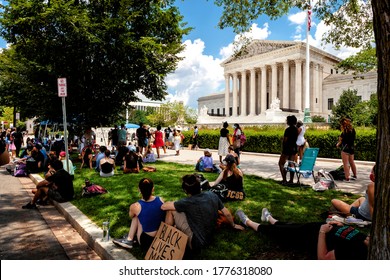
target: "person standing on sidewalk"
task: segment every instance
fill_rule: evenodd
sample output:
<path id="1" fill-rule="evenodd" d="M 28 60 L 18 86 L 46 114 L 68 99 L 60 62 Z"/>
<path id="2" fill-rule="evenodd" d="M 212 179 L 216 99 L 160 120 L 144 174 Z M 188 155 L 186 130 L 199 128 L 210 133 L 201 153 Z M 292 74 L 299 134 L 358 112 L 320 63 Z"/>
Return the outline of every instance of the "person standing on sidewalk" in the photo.
<path id="1" fill-rule="evenodd" d="M 287 117 L 287 123 L 288 127 L 285 130 L 283 138 L 282 147 L 282 152 L 278 163 L 279 167 L 282 177 L 282 185 L 287 185 L 287 172 L 284 167 L 285 163 L 288 161 L 294 161 L 297 153 L 297 146 L 296 142 L 298 137 L 298 130 L 296 126 L 297 122 L 297 118 L 293 115 Z M 290 179 L 288 183 L 293 184 L 294 172 L 290 172 Z"/>
<path id="2" fill-rule="evenodd" d="M 341 129 L 342 133 L 339 137 L 339 140 L 335 147 L 341 147 L 341 154 L 345 176 L 344 182 L 348 182 L 352 179 L 353 180 L 357 180 L 357 171 L 356 166 L 354 160 L 354 142 L 356 137 L 356 133 L 351 123 L 351 120 L 347 118 L 343 118 L 341 122 Z M 354 175 L 350 176 L 350 169 L 352 169 L 353 174 Z"/>
<path id="3" fill-rule="evenodd" d="M 233 126 L 234 130 L 233 137 L 233 145 L 235 153 L 240 157 L 241 142 L 241 138 L 242 130 L 239 124 L 237 123 L 236 122 Z"/>
<path id="4" fill-rule="evenodd" d="M 229 130 L 227 129 L 229 125 L 227 121 L 223 123 L 223 127 L 220 131 L 220 135 L 218 149 L 218 153 L 221 165 L 222 163 L 223 165 L 222 158 L 222 157 L 226 156 L 229 153 L 228 148 L 231 145 L 230 140 Z"/>

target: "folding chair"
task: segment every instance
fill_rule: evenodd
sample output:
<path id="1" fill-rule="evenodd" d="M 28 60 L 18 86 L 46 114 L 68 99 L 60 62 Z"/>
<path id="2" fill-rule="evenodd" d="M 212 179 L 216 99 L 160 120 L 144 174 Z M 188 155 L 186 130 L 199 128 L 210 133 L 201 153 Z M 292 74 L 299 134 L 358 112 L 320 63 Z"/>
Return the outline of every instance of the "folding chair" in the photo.
<path id="1" fill-rule="evenodd" d="M 312 175 L 314 179 L 314 168 L 317 156 L 318 156 L 319 148 L 306 148 L 304 152 L 303 157 L 300 164 L 297 163 L 293 161 L 288 161 L 285 170 L 289 172 L 294 172 L 297 176 L 298 182 L 296 183 L 300 184 L 300 178 L 301 176 L 306 177 L 310 177 L 308 176 Z"/>

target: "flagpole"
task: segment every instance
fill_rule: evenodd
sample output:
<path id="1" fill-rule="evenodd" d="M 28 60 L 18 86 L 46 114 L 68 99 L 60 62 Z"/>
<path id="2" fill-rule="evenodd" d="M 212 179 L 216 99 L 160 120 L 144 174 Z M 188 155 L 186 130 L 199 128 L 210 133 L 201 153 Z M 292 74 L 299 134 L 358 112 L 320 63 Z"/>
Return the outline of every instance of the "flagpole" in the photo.
<path id="1" fill-rule="evenodd" d="M 309 36 L 311 24 L 311 0 L 309 0 L 309 7 L 307 13 L 307 18 L 306 39 L 306 68 L 305 89 L 305 101 L 304 118 L 303 122 L 306 123 L 311 123 L 312 121 L 310 114 L 310 53 Z"/>

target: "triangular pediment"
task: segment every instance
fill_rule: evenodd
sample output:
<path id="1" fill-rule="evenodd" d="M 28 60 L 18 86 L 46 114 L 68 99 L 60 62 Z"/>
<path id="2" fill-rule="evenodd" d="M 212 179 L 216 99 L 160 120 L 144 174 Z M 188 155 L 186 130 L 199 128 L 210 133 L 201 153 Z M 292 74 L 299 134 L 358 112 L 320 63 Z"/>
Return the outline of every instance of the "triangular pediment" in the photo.
<path id="1" fill-rule="evenodd" d="M 266 53 L 272 52 L 273 51 L 282 49 L 297 45 L 298 44 L 297 42 L 289 41 L 280 41 L 260 40 L 255 40 L 249 44 L 246 48 L 241 50 L 241 53 L 233 55 L 226 60 L 223 64 L 226 64 L 234 61 L 243 59 Z"/>

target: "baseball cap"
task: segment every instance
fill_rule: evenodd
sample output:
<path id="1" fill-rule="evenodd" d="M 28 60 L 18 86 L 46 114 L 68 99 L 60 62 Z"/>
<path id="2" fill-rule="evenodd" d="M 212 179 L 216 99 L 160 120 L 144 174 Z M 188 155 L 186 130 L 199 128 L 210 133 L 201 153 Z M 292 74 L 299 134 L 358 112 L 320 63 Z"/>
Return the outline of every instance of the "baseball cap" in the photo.
<path id="1" fill-rule="evenodd" d="M 226 155 L 226 156 L 224 160 L 226 163 L 230 163 L 231 164 L 236 162 L 234 156 L 230 154 Z"/>
<path id="2" fill-rule="evenodd" d="M 61 151 L 63 152 L 59 152 L 61 153 L 59 154 L 61 157 L 65 157 L 66 156 L 66 152 L 65 151 Z"/>

